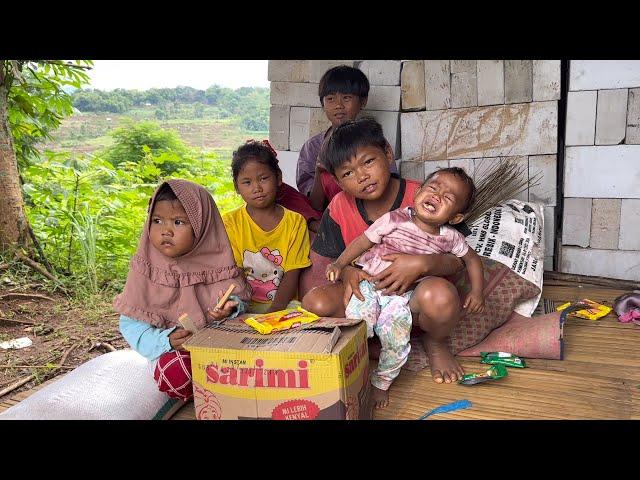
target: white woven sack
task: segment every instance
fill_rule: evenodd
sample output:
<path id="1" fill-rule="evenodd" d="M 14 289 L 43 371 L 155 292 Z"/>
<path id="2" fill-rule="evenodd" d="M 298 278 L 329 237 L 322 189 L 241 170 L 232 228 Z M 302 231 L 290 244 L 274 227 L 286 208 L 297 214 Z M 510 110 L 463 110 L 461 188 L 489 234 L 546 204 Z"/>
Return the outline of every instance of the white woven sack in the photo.
<path id="1" fill-rule="evenodd" d="M 170 399 L 167 395 L 159 391 L 152 374 L 152 363 L 132 349 L 111 352 L 95 358 L 81 365 L 55 382 L 41 389 L 23 401 L 0 414 L 0 420 L 17 419 L 68 420 L 147 420 L 157 418 L 167 418 L 182 406 L 182 402 Z"/>

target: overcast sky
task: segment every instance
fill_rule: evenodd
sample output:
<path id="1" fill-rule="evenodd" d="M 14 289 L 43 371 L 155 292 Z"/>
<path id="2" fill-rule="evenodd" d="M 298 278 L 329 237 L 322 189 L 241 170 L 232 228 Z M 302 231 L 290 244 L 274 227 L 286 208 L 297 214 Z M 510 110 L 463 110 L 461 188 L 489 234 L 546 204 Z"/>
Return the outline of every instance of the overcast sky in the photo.
<path id="1" fill-rule="evenodd" d="M 268 60 L 112 60 L 95 60 L 93 69 L 89 73 L 91 80 L 91 88 L 106 90 L 112 90 L 116 88 L 145 90 L 152 88 L 172 88 L 178 86 L 188 86 L 203 90 L 214 84 L 229 88 L 250 87 L 268 87 L 269 83 L 267 78 Z"/>

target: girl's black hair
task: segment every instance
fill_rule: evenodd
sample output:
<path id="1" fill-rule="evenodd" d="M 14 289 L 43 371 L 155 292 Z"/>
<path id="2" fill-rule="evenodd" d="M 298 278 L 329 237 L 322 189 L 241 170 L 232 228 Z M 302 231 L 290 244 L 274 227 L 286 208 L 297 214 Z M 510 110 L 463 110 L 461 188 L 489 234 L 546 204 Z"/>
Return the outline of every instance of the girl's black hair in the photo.
<path id="1" fill-rule="evenodd" d="M 435 175 L 439 173 L 448 173 L 453 175 L 462 180 L 468 188 L 468 194 L 466 200 L 460 213 L 464 214 L 468 212 L 471 208 L 475 199 L 476 193 L 476 188 L 473 179 L 467 174 L 465 170 L 459 167 L 440 168 L 427 176 L 422 185 L 423 186 Z"/>
<path id="2" fill-rule="evenodd" d="M 375 146 L 386 152 L 386 149 L 390 147 L 384 136 L 382 127 L 375 119 L 364 117 L 353 121 L 347 121 L 336 127 L 329 138 L 322 147 L 320 154 L 320 160 L 328 172 L 334 175 L 337 168 L 350 159 L 355 156 L 358 149 L 369 146 Z"/>
<path id="3" fill-rule="evenodd" d="M 365 74 L 359 69 L 345 65 L 340 65 L 327 70 L 323 75 L 320 80 L 318 92 L 321 105 L 323 105 L 323 98 L 328 95 L 337 93 L 357 95 L 362 99 L 368 97 L 370 86 L 369 82 Z"/>
<path id="4" fill-rule="evenodd" d="M 234 183 L 237 181 L 241 168 L 250 160 L 254 160 L 260 163 L 267 165 L 273 173 L 282 175 L 278 160 L 275 154 L 271 148 L 263 143 L 255 140 L 250 140 L 233 152 L 232 161 L 232 172 Z"/>
<path id="5" fill-rule="evenodd" d="M 163 201 L 172 201 L 177 200 L 177 197 L 168 183 L 164 183 L 160 189 L 157 195 L 155 200 L 156 202 Z"/>

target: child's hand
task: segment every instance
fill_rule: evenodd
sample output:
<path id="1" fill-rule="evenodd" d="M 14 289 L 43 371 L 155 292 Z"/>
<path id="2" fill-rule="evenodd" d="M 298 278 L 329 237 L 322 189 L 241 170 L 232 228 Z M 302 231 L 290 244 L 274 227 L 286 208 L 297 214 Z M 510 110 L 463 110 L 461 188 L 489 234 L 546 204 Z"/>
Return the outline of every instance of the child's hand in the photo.
<path id="1" fill-rule="evenodd" d="M 419 279 L 422 274 L 422 257 L 428 257 L 431 255 L 392 254 L 382 256 L 382 260 L 392 262 L 389 266 L 371 278 L 377 290 L 382 290 L 383 295 L 403 295 L 406 291 L 410 290 L 413 284 Z"/>
<path id="2" fill-rule="evenodd" d="M 327 266 L 326 273 L 326 278 L 333 283 L 334 283 L 341 278 L 340 277 L 342 271 L 342 267 L 339 266 L 334 262 Z"/>
<path id="3" fill-rule="evenodd" d="M 467 310 L 467 313 L 480 313 L 484 312 L 484 299 L 481 292 L 475 292 L 471 291 L 468 295 L 464 303 L 463 308 Z"/>
<path id="4" fill-rule="evenodd" d="M 191 332 L 179 327 L 171 333 L 168 338 L 171 346 L 174 350 L 184 350 L 182 345 L 192 334 Z"/>
<path id="5" fill-rule="evenodd" d="M 219 321 L 224 319 L 231 315 L 238 304 L 238 302 L 233 300 L 227 300 L 220 308 L 214 307 L 207 310 L 208 316 L 215 321 Z M 220 299 L 224 293 L 220 290 L 218 295 Z"/>
<path id="6" fill-rule="evenodd" d="M 364 301 L 364 297 L 360 290 L 359 285 L 362 280 L 366 280 L 371 281 L 371 276 L 364 271 L 364 270 L 353 267 L 349 267 L 344 269 L 342 280 L 345 286 L 343 301 L 345 307 L 347 306 L 352 295 L 355 295 L 360 301 Z"/>

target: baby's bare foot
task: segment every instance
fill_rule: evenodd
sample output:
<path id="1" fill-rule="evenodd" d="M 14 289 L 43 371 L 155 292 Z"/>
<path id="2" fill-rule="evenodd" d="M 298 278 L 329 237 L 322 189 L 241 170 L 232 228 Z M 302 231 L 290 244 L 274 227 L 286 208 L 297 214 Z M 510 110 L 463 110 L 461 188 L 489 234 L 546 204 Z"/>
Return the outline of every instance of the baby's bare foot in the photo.
<path id="1" fill-rule="evenodd" d="M 372 397 L 374 404 L 374 408 L 378 409 L 388 406 L 389 402 L 388 395 L 388 391 L 382 390 L 372 385 Z"/>
<path id="2" fill-rule="evenodd" d="M 464 371 L 451 352 L 445 342 L 438 342 L 431 340 L 426 334 L 424 337 L 424 346 L 429 358 L 430 367 L 433 380 L 437 383 L 452 383 L 457 381 L 464 375 Z"/>

